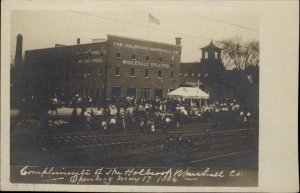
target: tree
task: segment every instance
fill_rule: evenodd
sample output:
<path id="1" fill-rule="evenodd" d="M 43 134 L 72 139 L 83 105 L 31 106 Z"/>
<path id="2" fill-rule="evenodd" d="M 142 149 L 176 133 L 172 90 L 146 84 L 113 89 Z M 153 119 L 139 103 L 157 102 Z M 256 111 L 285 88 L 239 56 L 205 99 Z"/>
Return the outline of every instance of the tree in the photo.
<path id="1" fill-rule="evenodd" d="M 231 68 L 233 67 L 240 71 L 244 71 L 245 70 L 250 66 L 257 66 L 259 63 L 259 45 L 258 41 L 254 40 L 250 41 L 245 41 L 240 37 L 236 37 L 234 38 L 222 41 L 223 54 L 222 58 L 224 65 L 225 68 Z"/>

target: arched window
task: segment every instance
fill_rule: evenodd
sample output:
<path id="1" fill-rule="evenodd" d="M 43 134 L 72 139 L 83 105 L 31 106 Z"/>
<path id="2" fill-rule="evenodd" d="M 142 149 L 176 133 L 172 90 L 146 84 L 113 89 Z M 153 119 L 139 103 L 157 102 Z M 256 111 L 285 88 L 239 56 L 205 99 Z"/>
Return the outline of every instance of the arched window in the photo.
<path id="1" fill-rule="evenodd" d="M 208 57 L 208 52 L 205 52 L 205 59 L 209 58 Z"/>

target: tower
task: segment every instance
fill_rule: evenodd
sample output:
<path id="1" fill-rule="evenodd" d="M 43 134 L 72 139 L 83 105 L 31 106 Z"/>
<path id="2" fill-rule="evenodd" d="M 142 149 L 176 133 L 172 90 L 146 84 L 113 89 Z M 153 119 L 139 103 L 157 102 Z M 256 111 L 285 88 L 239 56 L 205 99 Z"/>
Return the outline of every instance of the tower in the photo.
<path id="1" fill-rule="evenodd" d="M 202 48 L 201 47 L 202 55 L 202 56 L 200 64 L 202 72 L 209 73 L 217 73 L 225 69 L 221 59 L 221 53 L 222 49 L 214 45 L 213 41 L 211 41 L 210 44 Z"/>
<path id="2" fill-rule="evenodd" d="M 223 86 L 221 84 L 221 78 L 225 72 L 225 68 L 222 62 L 221 55 L 221 53 L 222 49 L 214 45 L 213 41 L 211 41 L 208 45 L 202 48 L 201 49 L 202 53 L 202 57 L 200 63 L 200 72 L 205 75 L 203 76 L 202 76 L 200 80 L 204 83 L 207 92 L 210 93 L 210 98 L 214 100 L 220 99 L 223 98 L 224 90 Z"/>
<path id="3" fill-rule="evenodd" d="M 221 51 L 222 49 L 214 45 L 213 41 L 211 41 L 209 45 L 202 48 L 201 47 L 202 53 L 202 60 L 208 59 L 209 60 L 220 60 L 221 58 Z"/>
<path id="4" fill-rule="evenodd" d="M 18 33 L 16 46 L 15 61 L 15 67 L 20 67 L 22 63 L 22 45 L 23 37 L 20 33 L 19 35 Z"/>

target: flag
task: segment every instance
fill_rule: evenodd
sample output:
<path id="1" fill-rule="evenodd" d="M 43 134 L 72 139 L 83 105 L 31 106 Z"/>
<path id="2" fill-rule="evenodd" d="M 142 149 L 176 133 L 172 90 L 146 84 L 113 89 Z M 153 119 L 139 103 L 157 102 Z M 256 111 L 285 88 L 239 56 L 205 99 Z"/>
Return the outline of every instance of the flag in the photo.
<path id="1" fill-rule="evenodd" d="M 159 19 L 155 18 L 153 15 L 149 14 L 149 21 L 158 25 L 160 25 L 160 23 Z"/>

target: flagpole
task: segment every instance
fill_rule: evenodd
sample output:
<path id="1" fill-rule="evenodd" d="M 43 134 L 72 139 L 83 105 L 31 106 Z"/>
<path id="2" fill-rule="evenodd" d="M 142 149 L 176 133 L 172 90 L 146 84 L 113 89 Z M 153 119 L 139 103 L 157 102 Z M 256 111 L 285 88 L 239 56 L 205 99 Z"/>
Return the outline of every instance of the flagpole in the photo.
<path id="1" fill-rule="evenodd" d="M 147 18 L 147 39 L 148 41 L 148 37 L 149 23 L 149 14 L 151 13 L 148 13 Z"/>

